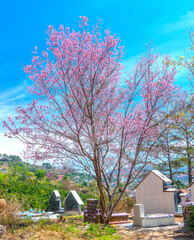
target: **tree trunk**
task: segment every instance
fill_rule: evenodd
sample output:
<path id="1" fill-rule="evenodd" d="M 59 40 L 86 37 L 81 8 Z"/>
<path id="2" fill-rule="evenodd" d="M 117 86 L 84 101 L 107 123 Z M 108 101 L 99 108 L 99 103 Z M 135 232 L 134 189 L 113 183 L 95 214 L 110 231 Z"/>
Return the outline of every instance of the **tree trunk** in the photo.
<path id="1" fill-rule="evenodd" d="M 188 179 L 190 185 L 192 181 L 191 170 L 191 159 L 190 150 L 190 146 L 187 132 L 186 134 L 187 146 L 187 150 L 185 151 L 187 151 L 188 165 Z"/>
<path id="2" fill-rule="evenodd" d="M 174 184 L 173 176 L 171 162 L 170 149 L 168 138 L 167 136 L 167 142 L 168 154 L 167 152 L 168 156 L 168 160 L 169 170 L 170 179 L 172 180 L 172 184 Z"/>

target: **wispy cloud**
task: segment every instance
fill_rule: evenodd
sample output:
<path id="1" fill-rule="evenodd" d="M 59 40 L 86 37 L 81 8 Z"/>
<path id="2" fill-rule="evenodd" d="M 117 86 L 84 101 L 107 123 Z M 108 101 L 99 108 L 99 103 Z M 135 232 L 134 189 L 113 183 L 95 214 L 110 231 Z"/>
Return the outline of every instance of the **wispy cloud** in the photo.
<path id="1" fill-rule="evenodd" d="M 26 90 L 27 84 L 26 80 L 25 82 L 24 80 L 23 83 L 17 86 L 10 88 L 8 88 L 0 92 L 0 117 L 3 118 L 3 115 L 12 115 L 12 112 L 13 114 L 15 108 L 22 102 L 22 104 L 25 104 L 25 99 L 27 96 Z"/>
<path id="2" fill-rule="evenodd" d="M 26 95 L 24 93 L 26 92 L 27 82 L 28 81 L 24 81 L 23 83 L 15 87 L 5 89 L 5 90 L 0 92 L 0 105 L 2 101 L 7 101 L 9 102 L 10 100 L 15 98 L 16 97 L 17 97 L 22 94 L 22 95 Z"/>
<path id="3" fill-rule="evenodd" d="M 184 30 L 185 31 L 187 30 L 185 29 L 190 29 L 193 25 L 194 27 L 194 13 L 191 11 L 190 11 L 185 15 L 181 16 L 181 18 L 175 22 L 172 22 L 164 25 L 159 29 L 158 33 L 162 35 L 166 35 L 171 33 Z"/>
<path id="4" fill-rule="evenodd" d="M 153 40 L 154 45 L 155 44 L 154 48 L 155 52 L 158 52 L 161 56 L 165 54 L 170 55 L 172 59 L 179 59 L 181 55 L 182 56 L 188 56 L 187 48 L 190 46 L 190 39 L 188 34 L 187 33 L 187 29 L 191 29 L 192 25 L 194 29 L 194 13 L 190 11 L 185 15 L 181 16 L 177 21 L 166 24 L 162 26 L 157 31 L 157 36 L 166 35 L 170 37 L 168 38 L 165 37 L 166 40 L 162 42 L 158 40 L 158 42 Z M 187 74 L 182 70 L 176 75 L 176 79 L 175 83 L 179 85 L 182 85 L 184 89 L 188 89 L 189 85 L 189 82 Z M 133 56 L 132 56 L 124 61 L 123 60 L 123 64 L 126 66 L 126 70 L 128 70 L 132 68 L 136 62 L 136 60 L 140 58 L 140 56 L 145 55 L 146 53 L 146 49 L 145 47 L 145 51 L 140 54 Z M 171 34 L 171 33 L 175 33 L 176 34 Z"/>
<path id="5" fill-rule="evenodd" d="M 4 133 L 6 130 L 3 126 L 3 121 L 6 120 L 7 116 L 14 116 L 16 107 L 19 105 L 25 106 L 27 104 L 26 99 L 27 95 L 26 90 L 27 82 L 23 80 L 23 83 L 15 87 L 9 88 L 4 90 L 0 92 L 0 153 L 5 153 L 9 155 L 12 154 L 21 156 L 21 152 L 25 149 L 25 145 L 18 140 L 16 139 L 12 139 L 5 137 L 4 138 Z"/>

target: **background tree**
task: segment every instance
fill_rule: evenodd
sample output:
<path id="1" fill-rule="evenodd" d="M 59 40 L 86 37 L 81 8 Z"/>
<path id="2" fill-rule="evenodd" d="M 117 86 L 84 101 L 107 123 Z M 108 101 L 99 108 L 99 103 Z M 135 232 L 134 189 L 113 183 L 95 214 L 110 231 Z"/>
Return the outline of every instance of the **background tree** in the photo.
<path id="1" fill-rule="evenodd" d="M 173 129 L 168 128 L 162 135 L 161 137 L 156 144 L 156 149 L 158 150 L 153 152 L 157 154 L 153 156 L 155 156 L 157 160 L 158 159 L 154 165 L 155 168 L 167 174 L 174 184 L 174 175 L 175 175 L 179 172 L 175 171 L 174 172 L 175 163 L 177 159 L 177 154 L 174 150 L 174 144 L 176 144 L 174 133 Z M 177 170 L 183 165 L 179 165 Z"/>
<path id="2" fill-rule="evenodd" d="M 194 150 L 193 142 L 194 138 L 193 132 L 194 128 L 193 107 L 193 99 L 188 100 L 190 101 L 185 102 L 184 108 L 176 114 L 173 116 L 174 124 L 174 128 L 177 130 L 176 139 L 178 143 L 175 147 L 174 149 L 177 153 L 179 155 L 178 160 L 181 161 L 187 165 L 188 173 L 188 180 L 190 185 L 192 181 L 192 174 L 191 176 L 193 164 Z"/>
<path id="3" fill-rule="evenodd" d="M 15 155 L 10 155 L 9 158 L 11 158 L 12 161 L 17 162 L 18 162 L 18 163 L 22 161 L 20 157 Z"/>
<path id="4" fill-rule="evenodd" d="M 27 180 L 27 179 L 29 176 L 29 170 L 27 166 L 20 166 L 18 167 L 19 173 L 18 172 L 19 175 L 21 180 L 23 181 Z"/>
<path id="5" fill-rule="evenodd" d="M 73 165 L 80 169 L 87 171 L 96 181 L 100 198 L 101 217 L 104 222 L 108 223 L 112 213 L 125 191 L 128 185 L 134 181 L 145 166 L 152 160 L 150 155 L 153 145 L 163 131 L 161 123 L 165 122 L 169 116 L 177 110 L 179 104 L 175 104 L 175 99 L 180 99 L 179 90 L 173 84 L 175 77 L 176 69 L 164 63 L 171 60 L 167 55 L 161 60 L 158 55 L 151 53 L 141 58 L 126 76 L 124 87 L 119 87 L 122 76 L 120 59 L 123 55 L 123 48 L 119 45 L 120 41 L 107 30 L 102 37 L 99 31 L 99 23 L 94 27 L 91 34 L 87 28 L 87 17 L 81 17 L 80 32 L 70 31 L 68 27 L 64 30 L 61 25 L 59 31 L 54 30 L 52 26 L 49 27 L 48 51 L 42 53 L 42 57 L 37 56 L 36 49 L 31 64 L 25 67 L 25 71 L 33 82 L 33 86 L 29 88 L 30 93 L 35 96 L 32 102 L 26 109 L 19 107 L 16 110 L 18 114 L 13 120 L 10 116 L 8 122 L 4 122 L 4 126 L 10 131 L 6 134 L 10 137 L 16 137 L 28 145 L 24 157 L 37 161 L 53 159 L 54 165 L 59 158 L 68 165 Z M 116 176 L 116 184 L 112 186 L 113 176 Z M 125 177 L 125 182 L 121 185 L 121 177 Z M 128 167 L 128 172 L 124 176 L 124 170 Z"/>
<path id="6" fill-rule="evenodd" d="M 52 169 L 52 165 L 49 163 L 43 163 L 42 166 L 47 169 Z"/>
<path id="7" fill-rule="evenodd" d="M 39 169 L 39 170 L 36 171 L 35 176 L 36 176 L 38 180 L 40 180 L 44 178 L 45 172 L 44 171 Z"/>
<path id="8" fill-rule="evenodd" d="M 167 64 L 171 64 L 174 66 L 178 66 L 180 71 L 182 72 L 183 76 L 187 76 L 190 83 L 190 87 L 193 92 L 194 86 L 194 33 L 192 24 L 190 27 L 189 27 L 187 27 L 187 30 L 189 34 L 190 40 L 190 45 L 185 52 L 185 56 L 180 56 L 178 60 L 177 59 L 172 61 L 167 62 Z M 194 20 L 194 15 L 193 18 Z"/>
<path id="9" fill-rule="evenodd" d="M 156 144 L 157 151 L 154 152 L 156 159 L 158 159 L 154 165 L 157 169 L 161 170 L 167 174 L 173 182 L 179 176 L 185 173 L 188 177 L 189 185 L 191 182 L 192 162 L 194 150 L 193 147 L 193 118 L 192 114 L 193 110 L 193 105 L 192 101 L 187 99 L 187 95 L 185 92 L 185 99 L 181 103 L 180 111 L 177 112 L 169 118 L 167 123 L 168 127 L 161 136 L 161 137 Z M 186 169 L 183 168 L 186 167 Z"/>

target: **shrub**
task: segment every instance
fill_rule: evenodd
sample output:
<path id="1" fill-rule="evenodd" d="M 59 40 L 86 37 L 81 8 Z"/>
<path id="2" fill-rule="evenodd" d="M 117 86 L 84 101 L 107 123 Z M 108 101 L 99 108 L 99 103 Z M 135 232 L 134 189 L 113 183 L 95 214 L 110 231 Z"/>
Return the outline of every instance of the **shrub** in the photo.
<path id="1" fill-rule="evenodd" d="M 190 211 L 190 213 L 188 221 L 188 230 L 192 232 L 193 234 L 194 232 L 194 206 L 191 206 Z"/>
<path id="2" fill-rule="evenodd" d="M 4 206 L 1 206 L 0 217 L 0 224 L 5 225 L 12 228 L 12 229 L 17 226 L 18 226 L 20 218 L 19 217 L 18 213 L 20 210 L 21 206 L 19 202 L 16 198 L 13 198 L 7 202 Z"/>

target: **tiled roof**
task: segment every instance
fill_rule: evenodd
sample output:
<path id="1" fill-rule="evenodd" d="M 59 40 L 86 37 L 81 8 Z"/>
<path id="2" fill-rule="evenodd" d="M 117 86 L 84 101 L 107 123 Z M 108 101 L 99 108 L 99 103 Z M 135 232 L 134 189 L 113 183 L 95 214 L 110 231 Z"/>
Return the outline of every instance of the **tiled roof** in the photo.
<path id="1" fill-rule="evenodd" d="M 185 189 L 180 189 L 178 190 L 182 193 L 187 193 L 189 192 Z"/>

